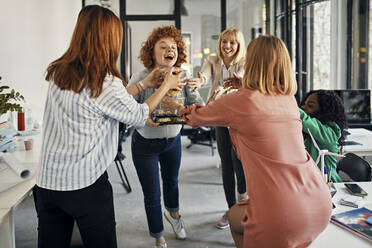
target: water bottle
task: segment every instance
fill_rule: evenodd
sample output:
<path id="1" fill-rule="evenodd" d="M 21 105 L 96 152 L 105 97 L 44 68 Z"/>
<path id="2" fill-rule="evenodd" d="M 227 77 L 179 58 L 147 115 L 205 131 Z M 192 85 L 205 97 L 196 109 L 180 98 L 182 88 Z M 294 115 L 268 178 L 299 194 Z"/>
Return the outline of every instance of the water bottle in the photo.
<path id="1" fill-rule="evenodd" d="M 26 130 L 32 130 L 33 128 L 33 120 L 31 107 L 27 104 L 25 106 L 25 118 Z"/>

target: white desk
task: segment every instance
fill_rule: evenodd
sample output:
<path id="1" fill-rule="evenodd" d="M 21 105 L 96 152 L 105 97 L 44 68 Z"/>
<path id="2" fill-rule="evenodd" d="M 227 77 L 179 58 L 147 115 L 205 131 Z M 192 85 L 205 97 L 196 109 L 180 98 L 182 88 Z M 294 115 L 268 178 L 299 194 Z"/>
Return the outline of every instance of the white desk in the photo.
<path id="1" fill-rule="evenodd" d="M 342 248 L 372 248 L 372 243 L 367 240 L 360 237 L 355 234 L 336 225 L 330 222 L 327 227 L 310 246 L 312 248 L 329 248 L 333 247 Z M 353 208 L 339 205 L 338 203 L 340 198 L 346 195 L 349 195 L 346 190 L 346 188 L 343 183 L 336 183 L 337 192 L 333 198 L 333 201 L 336 206 L 333 210 L 332 214 L 334 214 L 354 209 L 356 208 Z M 363 206 L 372 210 L 372 182 L 357 182 L 369 195 L 362 200 L 368 205 Z"/>
<path id="2" fill-rule="evenodd" d="M 352 145 L 347 145 L 343 147 L 343 149 L 342 153 L 344 154 L 350 152 L 354 153 L 360 156 L 372 156 L 372 131 L 362 128 L 352 128 L 347 131 L 351 134 L 346 137 L 346 141 L 353 141 L 358 143 L 360 144 Z"/>
<path id="3" fill-rule="evenodd" d="M 33 174 L 27 180 L 23 181 L 8 189 L 0 193 L 0 244 L 1 248 L 15 248 L 14 220 L 14 213 L 17 206 L 23 199 L 29 195 L 31 191 L 35 184 L 36 179 L 35 177 L 37 169 L 40 151 L 40 135 L 36 136 L 32 136 L 34 140 L 34 146 L 33 150 L 27 151 L 23 149 L 19 149 L 14 152 L 17 158 L 21 162 L 26 162 L 30 166 L 29 168 Z M 27 138 L 32 138 L 29 135 Z"/>

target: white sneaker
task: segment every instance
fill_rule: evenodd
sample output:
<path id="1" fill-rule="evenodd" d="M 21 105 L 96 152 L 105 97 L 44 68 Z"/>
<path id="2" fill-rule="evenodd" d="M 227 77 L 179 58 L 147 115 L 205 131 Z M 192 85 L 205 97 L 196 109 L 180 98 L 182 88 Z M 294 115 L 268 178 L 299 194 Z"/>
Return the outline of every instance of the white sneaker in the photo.
<path id="1" fill-rule="evenodd" d="M 167 248 L 167 244 L 165 242 L 163 243 L 155 243 L 157 244 L 153 247 L 156 248 Z"/>
<path id="2" fill-rule="evenodd" d="M 216 225 L 217 228 L 222 230 L 230 227 L 229 222 L 227 215 L 227 211 L 218 222 Z"/>
<path id="3" fill-rule="evenodd" d="M 164 215 L 167 220 L 171 225 L 175 234 L 176 238 L 181 239 L 186 239 L 186 234 L 183 220 L 181 216 L 180 215 L 179 219 L 174 219 L 167 210 L 166 212 L 165 210 Z"/>
<path id="4" fill-rule="evenodd" d="M 248 196 L 246 192 L 242 194 L 238 193 L 238 201 L 240 201 L 248 199 Z"/>

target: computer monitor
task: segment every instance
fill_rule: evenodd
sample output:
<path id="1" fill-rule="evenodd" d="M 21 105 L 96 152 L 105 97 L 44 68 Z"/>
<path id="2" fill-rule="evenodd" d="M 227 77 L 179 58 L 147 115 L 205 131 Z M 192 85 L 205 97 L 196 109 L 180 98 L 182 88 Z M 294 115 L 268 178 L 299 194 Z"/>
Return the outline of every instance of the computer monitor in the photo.
<path id="1" fill-rule="evenodd" d="M 336 93 L 342 98 L 345 110 L 346 118 L 349 123 L 364 123 L 369 124 L 371 123 L 371 119 L 370 90 L 364 89 L 348 89 L 346 90 L 335 90 Z"/>

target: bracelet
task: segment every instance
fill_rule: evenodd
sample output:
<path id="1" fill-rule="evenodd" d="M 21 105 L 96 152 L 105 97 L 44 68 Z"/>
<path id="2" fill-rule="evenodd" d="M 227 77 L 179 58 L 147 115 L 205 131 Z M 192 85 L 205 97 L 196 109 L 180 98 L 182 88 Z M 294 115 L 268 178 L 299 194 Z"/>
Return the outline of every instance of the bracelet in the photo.
<path id="1" fill-rule="evenodd" d="M 142 89 L 143 90 L 147 89 L 145 87 L 145 86 L 142 81 L 139 81 L 138 83 L 139 85 Z"/>

